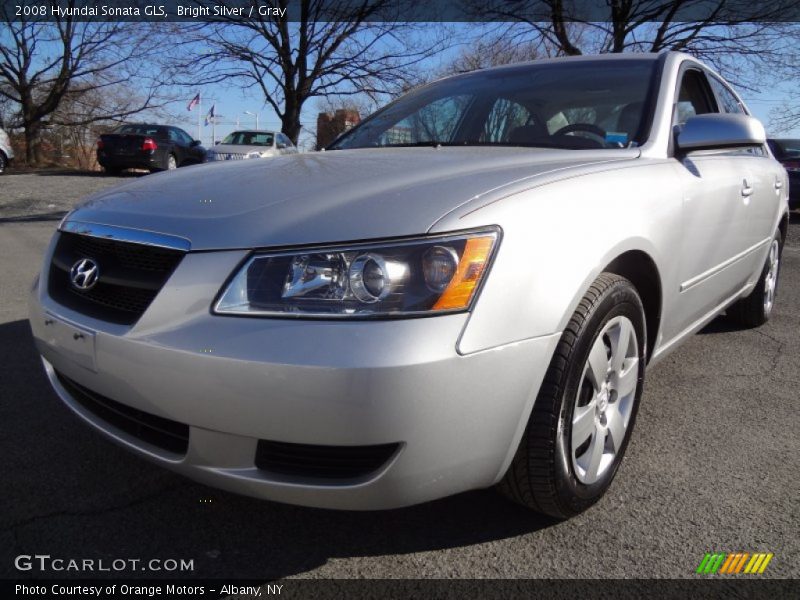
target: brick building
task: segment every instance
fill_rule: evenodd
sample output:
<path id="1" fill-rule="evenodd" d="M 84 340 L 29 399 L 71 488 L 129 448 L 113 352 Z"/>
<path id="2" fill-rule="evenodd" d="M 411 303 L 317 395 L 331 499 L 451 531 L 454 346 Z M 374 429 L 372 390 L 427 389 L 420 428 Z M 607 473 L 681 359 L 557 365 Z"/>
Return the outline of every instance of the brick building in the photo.
<path id="1" fill-rule="evenodd" d="M 318 114 L 317 125 L 317 136 L 316 149 L 318 150 L 330 144 L 337 136 L 358 124 L 361 119 L 358 111 L 350 109 L 338 109 L 333 113 L 323 112 Z"/>

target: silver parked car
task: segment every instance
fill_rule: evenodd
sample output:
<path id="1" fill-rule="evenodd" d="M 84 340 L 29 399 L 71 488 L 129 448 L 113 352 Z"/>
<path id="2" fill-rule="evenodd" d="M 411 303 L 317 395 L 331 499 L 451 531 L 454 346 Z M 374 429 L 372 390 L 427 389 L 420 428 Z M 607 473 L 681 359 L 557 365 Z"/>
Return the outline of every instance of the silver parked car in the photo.
<path id="1" fill-rule="evenodd" d="M 265 158 L 286 154 L 297 153 L 296 147 L 286 135 L 280 132 L 252 130 L 234 131 L 208 151 L 206 155 L 206 162 Z"/>
<path id="2" fill-rule="evenodd" d="M 722 311 L 746 327 L 763 324 L 773 311 L 782 245 L 788 228 L 787 174 L 769 152 L 762 127 L 720 76 L 686 54 L 667 53 L 549 60 L 459 75 L 418 88 L 367 119 L 324 152 L 277 157 L 267 162 L 238 161 L 136 180 L 94 196 L 64 218 L 47 251 L 43 268 L 30 296 L 30 322 L 49 380 L 67 407 L 109 438 L 158 464 L 227 490 L 290 503 L 346 509 L 380 509 L 412 504 L 496 484 L 513 500 L 562 519 L 585 510 L 602 496 L 617 472 L 633 428 L 647 371 Z"/>
<path id="3" fill-rule="evenodd" d="M 14 157 L 13 149 L 11 145 L 10 138 L 4 130 L 0 129 L 0 175 L 2 175 Z"/>

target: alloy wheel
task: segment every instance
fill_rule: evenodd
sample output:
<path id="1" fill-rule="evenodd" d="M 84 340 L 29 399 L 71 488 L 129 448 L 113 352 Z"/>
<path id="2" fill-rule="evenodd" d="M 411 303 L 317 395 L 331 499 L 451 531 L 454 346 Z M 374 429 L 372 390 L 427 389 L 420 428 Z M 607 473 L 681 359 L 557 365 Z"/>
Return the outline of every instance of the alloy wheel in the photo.
<path id="1" fill-rule="evenodd" d="M 580 386 L 574 404 L 570 437 L 570 455 L 575 476 L 583 484 L 590 485 L 601 479 L 613 464 L 623 445 L 635 401 L 639 374 L 639 354 L 638 341 L 634 325 L 627 317 L 619 316 L 608 321 L 595 340 L 583 369 Z"/>
<path id="2" fill-rule="evenodd" d="M 780 248 L 778 239 L 774 239 L 770 247 L 767 265 L 767 272 L 764 285 L 764 294 L 763 303 L 765 315 L 769 315 L 773 307 L 775 298 L 780 258 Z"/>

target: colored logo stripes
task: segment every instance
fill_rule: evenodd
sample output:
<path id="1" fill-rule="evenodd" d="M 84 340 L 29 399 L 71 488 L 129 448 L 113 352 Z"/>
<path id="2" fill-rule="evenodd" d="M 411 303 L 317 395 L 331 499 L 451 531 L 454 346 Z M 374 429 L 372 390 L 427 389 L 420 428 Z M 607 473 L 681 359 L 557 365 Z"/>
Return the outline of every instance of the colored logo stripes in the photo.
<path id="1" fill-rule="evenodd" d="M 696 574 L 763 574 L 773 557 L 774 553 L 754 553 L 741 552 L 737 553 L 706 553 L 696 570 Z"/>

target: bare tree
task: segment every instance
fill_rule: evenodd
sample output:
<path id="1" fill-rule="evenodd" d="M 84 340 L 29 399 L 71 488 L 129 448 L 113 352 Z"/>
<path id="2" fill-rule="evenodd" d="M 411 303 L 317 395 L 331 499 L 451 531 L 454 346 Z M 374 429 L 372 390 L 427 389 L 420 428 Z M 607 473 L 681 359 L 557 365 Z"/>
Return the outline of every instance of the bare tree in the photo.
<path id="1" fill-rule="evenodd" d="M 541 47 L 541 45 L 530 41 L 512 39 L 503 35 L 496 35 L 494 31 L 490 30 L 476 37 L 474 42 L 463 48 L 457 57 L 444 67 L 441 73 L 445 75 L 462 73 L 506 64 L 527 61 L 552 55 Z"/>
<path id="2" fill-rule="evenodd" d="M 51 114 L 48 121 L 47 137 L 58 139 L 61 153 L 69 153 L 69 162 L 81 169 L 96 168 L 95 151 L 95 142 L 100 134 L 109 132 L 128 116 L 136 112 L 136 108 L 147 103 L 145 98 L 140 97 L 138 90 L 125 83 L 108 86 L 96 86 L 90 79 L 73 84 L 61 100 L 58 109 Z M 165 119 L 170 118 L 165 110 L 156 107 L 149 110 L 149 115 Z"/>
<path id="3" fill-rule="evenodd" d="M 83 92 L 94 91 L 101 92 L 135 78 L 141 84 L 137 96 L 107 103 L 102 114 L 77 120 L 85 125 L 93 120 L 121 118 L 149 109 L 156 104 L 158 82 L 145 83 L 144 57 L 152 51 L 152 40 L 147 43 L 146 24 L 113 22 L 105 23 L 78 22 L 72 17 L 57 18 L 50 23 L 15 17 L 12 13 L 14 7 L 4 2 L 0 7 L 0 98 L 16 107 L 15 123 L 24 129 L 27 163 L 38 163 L 38 140 L 43 126 L 58 109 L 65 96 L 77 86 Z M 75 1 L 71 0 L 61 5 L 73 8 Z"/>
<path id="4" fill-rule="evenodd" d="M 495 35 L 509 44 L 525 43 L 534 45 L 546 54 L 577 55 L 588 53 L 653 52 L 668 50 L 686 51 L 705 60 L 738 86 L 752 89 L 766 76 L 775 77 L 774 67 L 783 67 L 785 53 L 798 45 L 798 27 L 788 16 L 797 13 L 796 0 L 621 0 L 611 0 L 589 4 L 575 0 L 477 0 L 470 2 L 472 14 L 506 23 Z"/>
<path id="5" fill-rule="evenodd" d="M 794 96 L 791 100 L 773 108 L 770 112 L 770 129 L 776 133 L 781 133 L 791 131 L 796 129 L 800 129 L 800 110 L 797 103 L 799 98 Z"/>
<path id="6" fill-rule="evenodd" d="M 397 21 L 397 3 L 388 0 L 276 0 L 272 5 L 276 8 L 297 10 L 297 21 L 290 22 L 283 17 L 264 16 L 211 23 L 198 28 L 186 46 L 187 54 L 184 64 L 192 79 L 184 84 L 213 83 L 236 81 L 244 87 L 254 87 L 260 90 L 266 103 L 276 112 L 282 123 L 281 131 L 297 143 L 301 128 L 301 112 L 308 99 L 361 94 L 377 96 L 395 91 L 412 79 L 415 67 L 444 47 L 446 38 L 419 37 L 422 24 Z"/>

